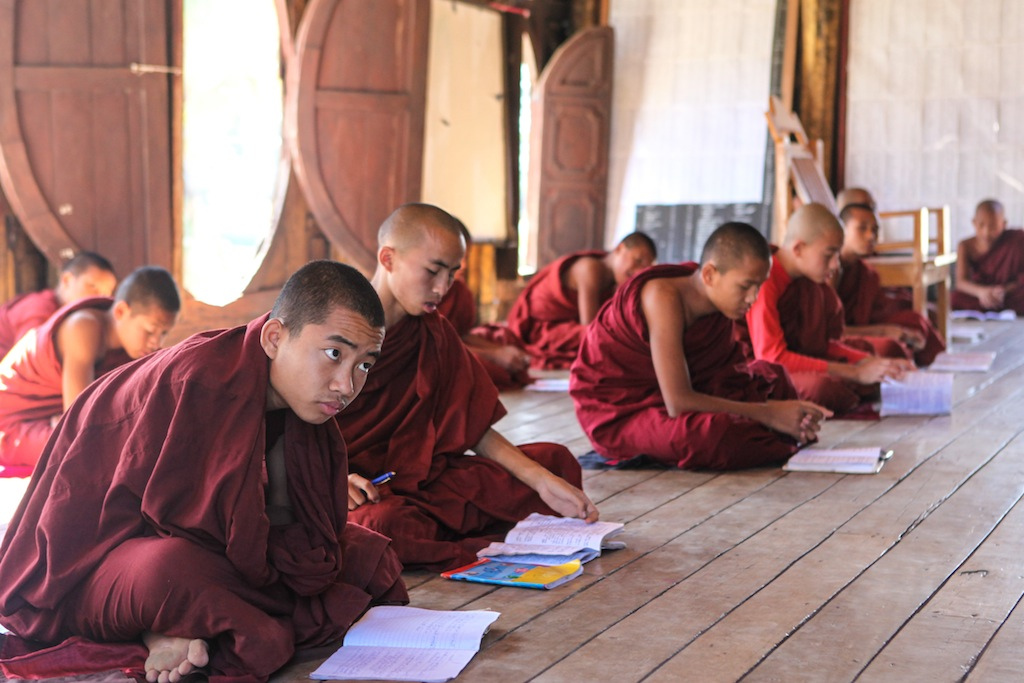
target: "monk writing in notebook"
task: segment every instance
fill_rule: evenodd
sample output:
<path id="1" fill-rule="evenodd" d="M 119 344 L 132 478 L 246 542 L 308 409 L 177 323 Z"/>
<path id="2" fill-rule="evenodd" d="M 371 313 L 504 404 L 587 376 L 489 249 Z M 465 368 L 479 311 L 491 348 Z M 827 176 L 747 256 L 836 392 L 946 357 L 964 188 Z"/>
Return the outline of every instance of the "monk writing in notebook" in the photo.
<path id="1" fill-rule="evenodd" d="M 534 511 L 596 521 L 599 511 L 581 490 L 581 467 L 566 447 L 546 442 L 515 447 L 491 426 L 506 413 L 493 383 L 459 338 L 452 325 L 435 311 L 459 268 L 465 246 L 458 224 L 444 210 L 423 203 L 399 207 L 380 227 L 378 265 L 372 281 L 384 307 L 388 334 L 379 360 L 360 395 L 337 420 L 349 446 L 351 519 L 390 537 L 401 561 L 408 567 L 449 569 L 474 561 L 477 550 L 502 537 L 515 523 Z M 394 478 L 378 490 L 370 481 L 381 473 L 395 471 Z"/>
<path id="2" fill-rule="evenodd" d="M 843 304 L 847 334 L 865 338 L 872 344 L 877 355 L 913 359 L 918 365 L 927 366 L 934 360 L 937 354 L 945 349 L 945 344 L 938 332 L 929 320 L 915 311 L 905 308 L 886 294 L 881 286 L 879 274 L 863 259 L 874 253 L 879 233 L 878 217 L 870 205 L 853 203 L 846 206 L 839 214 L 844 230 L 844 240 L 840 255 L 840 268 L 833 283 Z"/>
<path id="3" fill-rule="evenodd" d="M 991 199 L 979 202 L 972 222 L 975 235 L 960 242 L 958 246 L 955 287 L 950 303 L 954 310 L 998 311 L 1008 309 L 1015 311 L 1018 316 L 1024 315 L 1024 230 L 1007 228 L 1004 208 L 1000 202 Z"/>
<path id="4" fill-rule="evenodd" d="M 800 444 L 815 440 L 819 425 L 831 412 L 797 396 L 782 367 L 763 361 L 747 362 L 739 342 L 734 338 L 733 321 L 744 317 L 768 275 L 771 259 L 768 242 L 754 227 L 741 223 L 727 223 L 712 233 L 703 250 L 701 264 L 661 265 L 646 269 L 620 288 L 585 333 L 579 354 L 571 369 L 570 390 L 580 423 L 598 452 L 613 463 L 642 454 L 666 465 L 687 468 L 735 469 L 781 462 L 794 453 Z"/>
<path id="5" fill-rule="evenodd" d="M 0 548 L 0 622 L 22 639 L 63 644 L 51 652 L 0 661 L 8 676 L 35 678 L 127 668 L 151 681 L 178 681 L 202 666 L 213 681 L 264 681 L 299 649 L 335 643 L 371 603 L 408 601 L 399 564 L 385 537 L 347 522 L 346 450 L 333 417 L 357 396 L 382 348 L 384 315 L 375 293 L 363 275 L 343 264 L 319 260 L 303 267 L 287 281 L 270 313 L 240 327 L 198 334 L 139 363 L 133 363 L 93 383 L 70 409 L 45 452 Z M 19 651 L 8 641 L 5 657 Z"/>
<path id="6" fill-rule="evenodd" d="M 616 288 L 638 271 L 651 265 L 656 258 L 656 245 L 647 235 L 637 232 L 626 236 L 611 252 L 600 251 L 578 252 L 560 258 L 539 271 L 520 294 L 508 315 L 508 328 L 523 342 L 535 368 L 551 369 L 568 368 L 575 358 L 585 326 L 595 317 L 599 308 L 614 292 Z"/>
<path id="7" fill-rule="evenodd" d="M 120 365 L 158 350 L 177 319 L 180 301 L 175 281 L 165 269 L 149 266 L 135 270 L 119 285 L 115 298 L 100 297 L 83 299 L 61 308 L 42 325 L 26 334 L 0 363 L 0 465 L 30 467 L 34 465 L 60 416 L 93 380 Z"/>
<path id="8" fill-rule="evenodd" d="M 838 414 L 855 409 L 864 399 L 876 396 L 879 382 L 887 377 L 899 377 L 913 365 L 904 359 L 879 358 L 843 343 L 844 326 L 842 305 L 835 291 L 828 283 L 839 266 L 839 255 L 844 237 L 842 227 L 835 216 L 820 204 L 812 203 L 797 209 L 789 219 L 783 244 L 775 252 L 769 276 L 746 318 L 751 348 L 756 358 L 781 364 L 787 369 L 801 399 L 812 401 Z"/>
<path id="9" fill-rule="evenodd" d="M 113 268 L 106 258 L 91 252 L 81 252 L 63 265 L 55 288 L 20 295 L 0 306 L 0 359 L 2 359 L 25 333 L 43 323 L 56 311 L 69 303 L 88 297 L 111 296 L 117 283 Z"/>

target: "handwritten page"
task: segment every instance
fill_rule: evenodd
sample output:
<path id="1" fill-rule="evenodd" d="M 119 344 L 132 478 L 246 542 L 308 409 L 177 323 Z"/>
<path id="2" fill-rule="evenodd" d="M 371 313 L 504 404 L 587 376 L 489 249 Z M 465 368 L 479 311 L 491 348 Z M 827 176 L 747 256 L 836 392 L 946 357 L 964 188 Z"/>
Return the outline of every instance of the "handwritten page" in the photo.
<path id="1" fill-rule="evenodd" d="M 892 453 L 877 447 L 863 448 L 822 449 L 809 448 L 803 449 L 791 457 L 782 469 L 792 471 L 807 471 L 864 474 L 877 473 L 888 458 Z"/>
<path id="2" fill-rule="evenodd" d="M 479 650 L 481 638 L 500 613 L 486 610 L 468 611 L 441 611 L 399 606 L 378 606 L 370 609 L 346 634 L 343 646 L 309 676 L 319 680 L 338 680 L 371 679 L 375 680 L 441 682 L 456 677 Z"/>
<path id="3" fill-rule="evenodd" d="M 623 530 L 623 524 L 599 521 L 589 524 L 583 520 L 544 515 L 533 513 L 508 532 L 504 542 L 494 542 L 477 553 L 479 557 L 499 558 L 506 561 L 553 566 L 576 559 L 586 562 L 600 555 L 602 549 L 616 549 L 625 547 L 624 543 L 607 540 Z"/>
<path id="4" fill-rule="evenodd" d="M 952 405 L 953 374 L 942 372 L 924 372 L 917 371 L 908 373 L 899 381 L 887 379 L 881 383 L 881 416 L 910 415 L 942 415 L 951 413 Z"/>
<path id="5" fill-rule="evenodd" d="M 932 364 L 927 368 L 931 371 L 966 372 L 988 372 L 995 358 L 995 352 L 959 352 L 953 353 L 941 352 L 936 357 Z"/>

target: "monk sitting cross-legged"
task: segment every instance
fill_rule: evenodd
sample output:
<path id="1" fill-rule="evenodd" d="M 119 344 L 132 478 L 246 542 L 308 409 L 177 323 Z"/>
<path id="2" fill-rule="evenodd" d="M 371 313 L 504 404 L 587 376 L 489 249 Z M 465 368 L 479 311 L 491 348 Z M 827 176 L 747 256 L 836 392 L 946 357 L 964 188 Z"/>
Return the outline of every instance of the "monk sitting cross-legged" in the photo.
<path id="1" fill-rule="evenodd" d="M 651 265 L 656 258 L 656 245 L 646 234 L 637 232 L 629 234 L 610 252 L 598 251 L 573 253 L 556 260 L 539 271 L 520 294 L 508 315 L 508 329 L 522 340 L 535 368 L 550 369 L 568 368 L 576 356 L 585 327 L 596 315 L 601 305 L 612 296 L 616 288 L 637 272 Z"/>
<path id="2" fill-rule="evenodd" d="M 844 324 L 842 304 L 833 288 L 828 283 L 839 266 L 839 254 L 845 235 L 836 217 L 823 205 L 812 203 L 801 207 L 790 216 L 783 244 L 775 252 L 769 276 L 756 300 L 745 316 L 754 357 L 781 364 L 787 369 L 801 399 L 812 401 L 838 414 L 855 409 L 863 400 L 877 396 L 878 382 L 887 377 L 899 378 L 913 365 L 905 359 L 879 358 L 843 343 Z"/>
<path id="3" fill-rule="evenodd" d="M 1011 309 L 1019 316 L 1024 315 L 1024 230 L 1007 228 L 1004 208 L 1000 202 L 990 199 L 978 203 L 973 221 L 975 235 L 960 242 L 958 246 L 955 286 L 951 299 L 951 307 L 955 310 L 969 310 L 992 311 Z"/>
<path id="4" fill-rule="evenodd" d="M 844 231 L 844 240 L 840 255 L 841 266 L 835 280 L 835 287 L 843 305 L 847 333 L 868 340 L 877 355 L 902 358 L 912 358 L 918 365 L 927 366 L 934 360 L 937 354 L 945 349 L 945 344 L 938 332 L 928 319 L 887 294 L 881 286 L 879 274 L 863 259 L 874 253 L 879 233 L 878 217 L 870 205 L 853 203 L 844 207 L 840 213 Z"/>
<path id="5" fill-rule="evenodd" d="M 161 268 L 149 266 L 134 270 L 118 287 L 115 298 L 100 297 L 81 299 L 58 310 L 44 324 L 25 335 L 0 363 L 0 466 L 34 466 L 59 417 L 94 379 L 120 365 L 158 350 L 176 321 L 180 305 L 177 288 L 169 272 Z"/>
<path id="6" fill-rule="evenodd" d="M 598 452 L 612 463 L 643 454 L 667 465 L 688 468 L 736 469 L 779 462 L 794 454 L 799 444 L 815 440 L 820 421 L 832 413 L 812 403 L 798 400 L 784 369 L 765 361 L 747 362 L 739 342 L 734 339 L 733 321 L 744 316 L 768 275 L 771 258 L 767 241 L 754 227 L 741 223 L 725 223 L 709 237 L 699 264 L 653 266 L 629 280 L 601 310 L 594 323 L 589 326 L 571 371 L 570 390 L 579 420 Z"/>
<path id="7" fill-rule="evenodd" d="M 0 622 L 18 636 L 7 636 L 0 665 L 8 677 L 38 678 L 123 669 L 161 683 L 178 681 L 203 666 L 211 681 L 265 682 L 297 649 L 333 645 L 372 603 L 408 601 L 399 563 L 386 538 L 347 521 L 347 467 L 345 445 L 333 417 L 357 396 L 382 348 L 385 315 L 368 280 L 351 267 L 325 260 L 305 265 L 286 282 L 271 312 L 241 327 L 200 333 L 143 361 L 127 365 L 93 383 L 71 407 L 43 455 L 0 549 Z M 60 646 L 21 658 L 13 656 L 30 648 L 22 639 Z"/>
<path id="8" fill-rule="evenodd" d="M 111 264 L 103 256 L 90 252 L 81 252 L 61 266 L 58 283 L 55 288 L 20 295 L 0 306 L 0 359 L 2 359 L 25 333 L 43 323 L 61 307 L 87 297 L 110 296 L 114 291 L 117 281 Z"/>
<path id="9" fill-rule="evenodd" d="M 465 244 L 456 220 L 438 207 L 412 203 L 399 208 L 380 226 L 378 264 L 372 281 L 384 307 L 388 333 L 381 356 L 361 394 L 337 420 L 349 446 L 351 469 L 349 492 L 352 519 L 390 537 L 401 561 L 408 567 L 451 568 L 473 561 L 478 550 L 504 535 L 518 521 L 534 511 L 596 521 L 599 511 L 581 490 L 581 466 L 564 446 L 542 443 L 515 447 L 490 426 L 505 414 L 494 385 L 447 320 L 435 312 L 461 263 Z M 391 470 L 395 478 L 378 489 L 369 480 Z"/>

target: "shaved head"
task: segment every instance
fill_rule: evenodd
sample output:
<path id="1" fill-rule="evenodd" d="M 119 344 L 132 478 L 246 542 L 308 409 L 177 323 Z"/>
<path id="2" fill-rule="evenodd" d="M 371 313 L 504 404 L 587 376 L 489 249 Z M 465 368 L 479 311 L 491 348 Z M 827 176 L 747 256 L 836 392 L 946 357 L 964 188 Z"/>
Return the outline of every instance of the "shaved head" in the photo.
<path id="1" fill-rule="evenodd" d="M 436 230 L 447 233 L 465 242 L 462 223 L 445 211 L 433 205 L 421 203 L 410 203 L 399 207 L 382 224 L 378 232 L 378 247 L 389 246 L 401 251 L 420 245 L 429 231 Z"/>
<path id="2" fill-rule="evenodd" d="M 1004 215 L 1004 207 L 1000 201 L 993 199 L 987 199 L 982 201 L 977 205 L 975 213 L 987 212 L 995 216 L 999 216 Z"/>
<path id="3" fill-rule="evenodd" d="M 822 204 L 812 203 L 803 206 L 793 213 L 788 221 L 784 242 L 784 246 L 791 246 L 799 241 L 810 245 L 826 235 L 842 242 L 844 231 L 837 217 Z"/>
<path id="4" fill-rule="evenodd" d="M 743 263 L 746 258 L 753 258 L 768 263 L 771 257 L 770 247 L 765 237 L 753 226 L 740 222 L 728 222 L 716 229 L 710 236 L 705 244 L 701 257 L 701 264 L 713 263 L 718 270 L 723 273 Z"/>
<path id="5" fill-rule="evenodd" d="M 836 202 L 840 212 L 847 206 L 853 204 L 859 204 L 868 206 L 872 211 L 876 210 L 876 204 L 874 199 L 868 190 L 858 187 L 845 188 L 840 191 L 836 198 Z"/>

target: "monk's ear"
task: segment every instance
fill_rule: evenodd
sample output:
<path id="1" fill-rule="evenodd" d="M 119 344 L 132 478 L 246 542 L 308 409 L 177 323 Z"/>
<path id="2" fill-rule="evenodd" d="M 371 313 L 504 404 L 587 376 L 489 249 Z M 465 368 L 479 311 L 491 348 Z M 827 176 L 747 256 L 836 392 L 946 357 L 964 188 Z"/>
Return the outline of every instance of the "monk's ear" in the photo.
<path id="1" fill-rule="evenodd" d="M 121 299 L 113 304 L 111 311 L 115 320 L 120 321 L 126 319 L 131 316 L 132 312 L 130 305 Z"/>
<path id="2" fill-rule="evenodd" d="M 390 273 L 393 269 L 396 252 L 395 248 L 391 246 L 385 245 L 378 252 L 378 264 Z"/>
<path id="3" fill-rule="evenodd" d="M 270 359 L 275 359 L 279 353 L 281 344 L 286 333 L 283 323 L 279 318 L 269 318 L 264 324 L 261 329 L 260 338 L 260 342 L 265 352 Z"/>
<path id="4" fill-rule="evenodd" d="M 701 280 L 705 287 L 709 287 L 713 285 L 716 275 L 718 275 L 718 268 L 711 262 L 703 264 L 700 268 L 700 272 Z"/>

